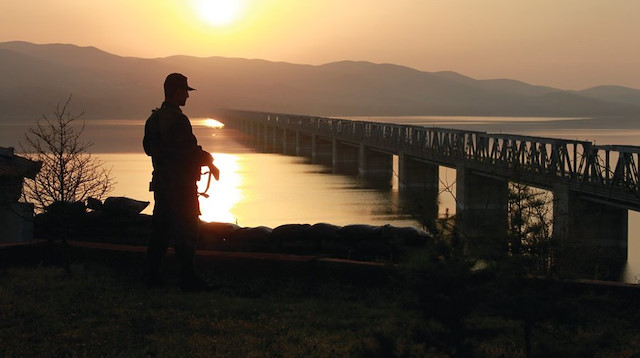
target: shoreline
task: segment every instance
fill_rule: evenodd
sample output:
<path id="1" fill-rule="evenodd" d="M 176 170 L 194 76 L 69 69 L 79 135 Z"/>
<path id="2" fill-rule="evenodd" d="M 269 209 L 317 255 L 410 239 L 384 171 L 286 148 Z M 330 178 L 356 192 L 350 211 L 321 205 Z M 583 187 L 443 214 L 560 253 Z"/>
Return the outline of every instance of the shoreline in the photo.
<path id="1" fill-rule="evenodd" d="M 595 140 L 600 144 L 625 145 L 636 145 L 640 143 L 640 117 L 600 117 L 576 119 L 554 117 L 553 121 L 546 117 L 528 117 L 532 121 L 507 121 L 506 119 L 517 117 L 469 117 L 451 116 L 452 120 L 447 122 L 447 116 L 418 116 L 400 117 L 359 117 L 380 123 L 376 118 L 387 118 L 396 120 L 383 122 L 446 128 L 483 131 L 489 133 L 496 133 L 520 135 L 529 135 L 559 138 L 570 140 Z M 130 153 L 142 152 L 141 144 L 144 123 L 146 118 L 133 119 L 129 118 L 109 119 L 87 120 L 84 135 L 85 140 L 95 143 L 92 149 L 93 153 Z M 0 135 L 0 145 L 19 148 L 17 141 L 22 140 L 29 127 L 35 124 L 34 120 L 30 123 L 4 123 L 0 120 L 0 128 L 4 128 Z M 191 120 L 194 132 L 200 141 L 209 136 L 213 130 L 202 123 L 207 117 L 193 117 Z M 224 137 L 234 136 L 228 129 L 216 130 Z M 610 138 L 617 136 L 626 138 L 619 141 L 598 139 L 599 136 Z M 462 123 L 454 119 L 473 118 L 481 121 L 472 120 Z M 244 152 L 252 149 L 242 146 Z M 234 145 L 235 150 L 239 150 L 238 145 Z M 112 140 L 118 138 L 117 144 Z M 580 136 L 576 138 L 576 130 Z"/>

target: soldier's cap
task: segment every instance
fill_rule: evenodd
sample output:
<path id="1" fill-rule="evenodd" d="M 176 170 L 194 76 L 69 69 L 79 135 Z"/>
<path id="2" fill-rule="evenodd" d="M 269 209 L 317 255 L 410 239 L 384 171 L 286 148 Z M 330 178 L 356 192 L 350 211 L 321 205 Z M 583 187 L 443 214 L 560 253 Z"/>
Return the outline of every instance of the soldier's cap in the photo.
<path id="1" fill-rule="evenodd" d="M 187 91 L 191 91 L 196 90 L 189 86 L 187 82 L 187 77 L 179 73 L 170 73 L 166 78 L 164 84 L 164 89 L 186 89 Z"/>

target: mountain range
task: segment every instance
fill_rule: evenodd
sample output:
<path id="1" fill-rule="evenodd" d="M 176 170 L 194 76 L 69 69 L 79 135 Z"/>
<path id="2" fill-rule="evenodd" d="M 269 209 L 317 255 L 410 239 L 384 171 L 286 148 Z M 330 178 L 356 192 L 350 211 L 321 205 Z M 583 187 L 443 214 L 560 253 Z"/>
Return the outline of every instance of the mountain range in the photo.
<path id="1" fill-rule="evenodd" d="M 601 116 L 640 115 L 640 90 L 617 86 L 600 86 L 578 91 L 569 91 L 506 79 L 478 80 L 453 72 L 425 72 L 402 66 L 358 61 L 342 61 L 316 66 L 240 58 L 175 56 L 149 59 L 117 56 L 93 47 L 82 47 L 66 44 L 37 44 L 16 41 L 0 43 L 0 121 L 5 122 L 33 120 L 53 112 L 57 104 L 72 96 L 71 109 L 73 113 L 85 112 L 85 119 L 145 119 L 152 109 L 160 105 L 163 97 L 162 84 L 166 75 L 172 72 L 180 72 L 189 77 L 189 84 L 198 90 L 191 93 L 185 112 L 191 116 L 205 116 L 218 108 L 226 108 L 326 116 L 476 115 L 491 116 Z"/>

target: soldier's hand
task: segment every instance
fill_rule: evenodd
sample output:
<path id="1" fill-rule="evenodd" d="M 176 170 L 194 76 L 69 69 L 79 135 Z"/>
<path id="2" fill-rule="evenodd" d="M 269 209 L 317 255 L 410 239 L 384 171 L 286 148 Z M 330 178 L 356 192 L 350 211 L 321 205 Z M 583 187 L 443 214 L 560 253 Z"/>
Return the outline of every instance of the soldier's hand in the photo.
<path id="1" fill-rule="evenodd" d="M 208 166 L 210 173 L 211 173 L 217 182 L 219 179 L 219 169 L 212 163 L 211 162 Z"/>
<path id="2" fill-rule="evenodd" d="M 206 163 L 212 163 L 214 160 L 213 156 L 208 152 L 204 151 L 203 150 L 203 154 L 204 156 L 203 161 Z"/>

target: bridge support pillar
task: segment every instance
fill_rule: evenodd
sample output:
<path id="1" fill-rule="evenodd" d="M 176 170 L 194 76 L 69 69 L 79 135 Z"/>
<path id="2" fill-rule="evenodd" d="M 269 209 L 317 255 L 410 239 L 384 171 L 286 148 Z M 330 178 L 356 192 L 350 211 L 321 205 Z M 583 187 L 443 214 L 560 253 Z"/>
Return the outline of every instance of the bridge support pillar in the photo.
<path id="1" fill-rule="evenodd" d="M 262 124 L 256 123 L 249 121 L 245 121 L 246 125 L 250 132 L 244 132 L 249 134 L 250 141 L 257 147 L 255 148 L 261 149 L 264 144 L 264 133 Z"/>
<path id="2" fill-rule="evenodd" d="M 359 175 L 369 184 L 375 187 L 386 188 L 391 187 L 392 183 L 391 181 L 393 172 L 393 155 L 375 150 L 360 144 L 359 151 Z"/>
<path id="3" fill-rule="evenodd" d="M 264 127 L 264 136 L 263 141 L 264 145 L 263 147 L 264 151 L 269 152 L 273 152 L 274 132 L 275 128 L 269 124 L 265 124 Z"/>
<path id="4" fill-rule="evenodd" d="M 314 134 L 312 138 L 312 163 L 317 164 L 321 164 L 329 166 L 332 166 L 333 162 L 333 141 L 330 139 L 324 139 Z"/>
<path id="5" fill-rule="evenodd" d="M 628 210 L 592 200 L 585 196 L 580 196 L 566 185 L 559 184 L 554 187 L 553 220 L 553 237 L 557 244 L 553 259 L 554 269 L 560 273 L 598 279 L 618 279 L 626 263 L 628 251 Z"/>
<path id="6" fill-rule="evenodd" d="M 248 133 L 252 136 L 257 138 L 259 132 L 259 126 L 257 123 L 246 120 L 242 122 L 241 129 L 244 133 Z"/>
<path id="7" fill-rule="evenodd" d="M 457 167 L 456 180 L 456 226 L 461 237 L 467 240 L 467 249 L 473 252 L 487 252 L 493 250 L 500 250 L 506 238 L 508 227 L 508 180 L 479 174 L 462 165 Z"/>
<path id="8" fill-rule="evenodd" d="M 334 139 L 333 144 L 333 173 L 341 173 L 354 175 L 358 175 L 359 165 L 359 147 L 355 145 L 350 145 L 342 143 Z"/>
<path id="9" fill-rule="evenodd" d="M 297 130 L 296 135 L 296 155 L 303 156 L 311 158 L 313 153 L 312 148 L 312 136 L 306 135 Z"/>
<path id="10" fill-rule="evenodd" d="M 272 148 L 273 152 L 280 153 L 282 153 L 284 148 L 283 149 L 284 143 L 284 129 L 279 128 L 275 126 L 273 128 L 273 137 Z"/>
<path id="11" fill-rule="evenodd" d="M 234 128 L 240 131 L 245 137 L 249 137 L 253 145 L 258 145 L 258 133 L 256 129 L 254 129 L 254 124 L 249 122 L 250 121 L 243 120 L 239 125 L 239 127 L 233 126 L 230 128 Z"/>
<path id="12" fill-rule="evenodd" d="M 428 227 L 434 227 L 435 221 L 438 215 L 439 172 L 439 165 L 424 162 L 400 152 L 398 156 L 398 172 L 399 190 L 403 201 L 410 212 L 418 214 L 421 221 Z"/>
<path id="13" fill-rule="evenodd" d="M 296 155 L 297 151 L 297 143 L 298 141 L 297 136 L 298 138 L 297 132 L 290 131 L 286 129 L 283 129 L 283 153 L 287 155 Z"/>

